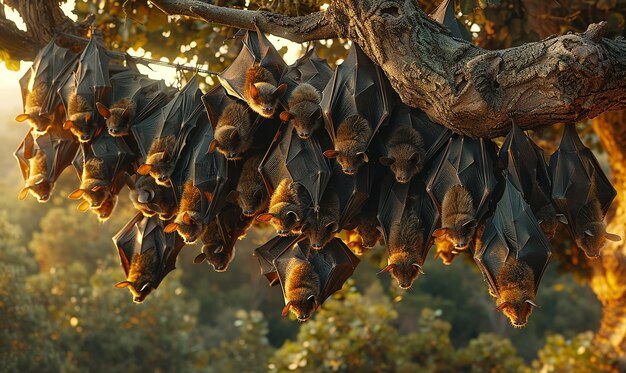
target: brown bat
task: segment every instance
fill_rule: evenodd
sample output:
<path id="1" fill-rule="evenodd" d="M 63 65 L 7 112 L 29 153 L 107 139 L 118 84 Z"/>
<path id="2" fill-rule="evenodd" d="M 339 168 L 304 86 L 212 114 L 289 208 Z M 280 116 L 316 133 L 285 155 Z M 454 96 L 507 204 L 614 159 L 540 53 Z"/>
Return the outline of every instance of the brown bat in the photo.
<path id="1" fill-rule="evenodd" d="M 164 137 L 155 139 L 151 146 L 146 159 L 146 163 L 140 166 L 137 171 L 141 175 L 151 175 L 159 185 L 166 186 L 171 186 L 170 178 L 174 172 L 176 161 L 171 156 L 174 152 L 176 144 L 176 136 L 172 135 L 168 135 Z"/>
<path id="2" fill-rule="evenodd" d="M 376 216 L 376 212 L 360 212 L 352 221 L 352 223 L 357 224 L 355 230 L 360 238 L 362 247 L 366 250 L 372 249 L 377 244 L 381 241 L 383 237 L 381 232 L 379 229 L 380 224 Z"/>
<path id="3" fill-rule="evenodd" d="M 271 222 L 280 236 L 286 236 L 292 234 L 299 234 L 304 219 L 311 201 L 307 191 L 298 183 L 291 182 L 287 179 L 283 179 L 275 190 L 270 199 L 270 203 L 268 212 L 257 216 L 257 220 L 264 222 Z"/>
<path id="4" fill-rule="evenodd" d="M 47 158 L 45 153 L 40 149 L 36 151 L 34 156 L 28 160 L 29 168 L 28 178 L 25 182 L 24 188 L 21 191 L 18 198 L 21 200 L 25 199 L 29 192 L 41 203 L 47 202 L 50 196 L 53 187 L 53 183 L 51 183 L 47 176 Z"/>
<path id="5" fill-rule="evenodd" d="M 24 107 L 24 113 L 16 116 L 15 120 L 18 122 L 27 122 L 32 128 L 35 133 L 41 134 L 46 132 L 50 126 L 52 126 L 54 122 L 54 117 L 45 116 L 40 114 L 43 105 L 48 93 L 49 87 L 44 84 L 40 84 L 27 94 Z"/>
<path id="6" fill-rule="evenodd" d="M 117 288 L 127 288 L 132 292 L 134 303 L 142 303 L 155 287 L 156 279 L 155 277 L 158 272 L 159 260 L 156 249 L 152 248 L 140 253 L 134 253 L 132 257 L 128 274 L 127 280 L 119 282 L 114 286 Z"/>
<path id="7" fill-rule="evenodd" d="M 109 108 L 100 103 L 96 103 L 97 108 L 101 116 L 106 119 L 106 125 L 111 136 L 124 136 L 129 135 L 128 124 L 131 119 L 135 117 L 136 107 L 136 103 L 130 98 L 122 98 L 116 102 Z"/>
<path id="8" fill-rule="evenodd" d="M 441 236 L 435 238 L 434 242 L 436 246 L 436 251 L 434 257 L 437 258 L 441 258 L 443 263 L 449 266 L 459 253 L 455 248 L 451 241 L 449 241 L 446 236 Z"/>
<path id="9" fill-rule="evenodd" d="M 99 129 L 94 120 L 94 110 L 86 99 L 74 92 L 72 92 L 69 97 L 68 101 L 69 101 L 67 112 L 69 119 L 64 124 L 63 128 L 70 131 L 81 142 L 85 143 L 90 141 L 98 135 Z"/>
<path id="10" fill-rule="evenodd" d="M 258 153 L 245 160 L 243 165 L 237 186 L 235 195 L 237 198 L 237 202 L 241 208 L 244 216 L 253 217 L 257 215 L 268 208 L 269 202 L 269 197 L 262 176 L 259 171 L 259 166 L 263 158 L 263 154 Z"/>
<path id="11" fill-rule="evenodd" d="M 620 236 L 606 232 L 606 225 L 603 220 L 604 216 L 598 199 L 594 198 L 581 208 L 576 219 L 576 226 L 579 228 L 576 232 L 576 243 L 578 247 L 582 248 L 586 255 L 591 258 L 599 256 L 608 239 L 615 242 L 622 240 Z"/>
<path id="12" fill-rule="evenodd" d="M 178 214 L 174 222 L 169 224 L 165 228 L 165 233 L 172 233 L 175 229 L 183 239 L 185 243 L 189 244 L 197 241 L 202 235 L 206 228 L 202 218 L 203 214 L 199 211 L 201 207 L 201 194 L 199 189 L 193 185 L 193 181 L 189 180 L 185 183 L 178 211 Z"/>
<path id="13" fill-rule="evenodd" d="M 422 229 L 420 225 L 419 212 L 415 209 L 411 207 L 407 207 L 404 212 L 401 221 L 395 223 L 392 227 L 388 245 L 388 265 L 381 272 L 390 272 L 392 276 L 397 282 L 399 287 L 403 289 L 409 289 L 415 280 L 423 271 L 419 263 L 419 251 L 424 242 L 425 237 Z"/>
<path id="14" fill-rule="evenodd" d="M 437 238 L 444 236 L 452 243 L 457 251 L 465 250 L 473 240 L 477 225 L 476 214 L 471 194 L 466 188 L 460 185 L 454 185 L 445 194 L 442 204 L 442 228 L 435 230 L 433 236 Z"/>
<path id="15" fill-rule="evenodd" d="M 366 153 L 369 141 L 373 132 L 366 119 L 357 114 L 349 117 L 338 126 L 335 142 L 335 149 L 325 151 L 324 154 L 327 158 L 336 158 L 341 167 L 343 172 L 348 175 L 355 175 L 361 165 L 368 162 L 368 157 Z"/>
<path id="16" fill-rule="evenodd" d="M 389 141 L 387 155 L 379 157 L 379 162 L 383 165 L 389 167 L 394 174 L 397 182 L 404 184 L 408 183 L 417 174 L 423 169 L 426 154 L 422 137 L 419 132 L 411 127 L 398 127 L 393 133 Z"/>
<path id="17" fill-rule="evenodd" d="M 306 236 L 310 243 L 310 247 L 315 250 L 320 250 L 326 246 L 334 237 L 339 230 L 340 208 L 340 204 L 338 195 L 333 189 L 327 188 L 322 198 L 320 205 L 320 210 L 317 212 L 313 211 L 308 213 L 305 218 L 301 228 L 302 232 Z"/>
<path id="18" fill-rule="evenodd" d="M 322 125 L 322 113 L 320 104 L 322 97 L 320 92 L 314 87 L 306 82 L 298 85 L 293 91 L 288 101 L 289 111 L 285 111 L 280 114 L 281 121 L 286 122 L 290 122 L 298 135 L 302 139 L 309 139 L 312 133 L 318 130 Z"/>
<path id="19" fill-rule="evenodd" d="M 221 153 L 229 160 L 240 160 L 245 152 L 249 150 L 253 143 L 253 123 L 250 117 L 247 106 L 240 102 L 231 102 L 224 110 L 217 123 L 215 130 L 215 137 L 209 148 L 209 153 L 216 149 Z"/>
<path id="20" fill-rule="evenodd" d="M 535 290 L 534 273 L 530 267 L 525 263 L 511 257 L 507 259 L 502 270 L 496 279 L 499 291 L 499 296 L 496 301 L 498 305 L 497 309 L 503 312 L 509 319 L 512 325 L 517 328 L 525 326 L 534 307 L 538 307 L 535 303 Z"/>
<path id="21" fill-rule="evenodd" d="M 301 260 L 297 258 L 292 258 L 287 264 L 285 273 L 286 277 L 284 285 L 284 292 L 286 304 L 282 312 L 283 317 L 287 315 L 290 310 L 294 313 L 299 321 L 303 322 L 309 319 L 310 315 L 317 309 L 321 285 L 319 276 L 310 262 Z"/>
<path id="22" fill-rule="evenodd" d="M 217 217 L 207 224 L 200 238 L 203 244 L 201 249 L 201 253 L 194 258 L 194 262 L 196 265 L 205 261 L 212 266 L 216 272 L 225 272 L 235 255 L 235 251 L 234 246 L 230 247 L 224 247 L 226 246 L 219 227 Z"/>
<path id="23" fill-rule="evenodd" d="M 176 215 L 178 211 L 178 205 L 176 201 L 175 194 L 172 188 L 158 185 L 152 176 L 140 176 L 130 192 L 130 198 L 135 208 L 141 212 L 144 216 L 148 217 L 153 216 L 158 214 L 160 219 L 167 221 L 173 219 Z"/>
<path id="24" fill-rule="evenodd" d="M 246 71 L 246 79 L 244 89 L 244 97 L 251 109 L 260 115 L 266 118 L 272 118 L 274 114 L 280 98 L 284 95 L 287 89 L 287 84 L 282 84 L 278 85 L 275 78 L 270 71 L 256 63 Z"/>
<path id="25" fill-rule="evenodd" d="M 114 211 L 118 200 L 118 196 L 112 194 L 107 198 L 106 198 L 102 204 L 98 207 L 92 210 L 97 215 L 100 222 L 103 222 L 109 219 Z"/>
<path id="26" fill-rule="evenodd" d="M 72 192 L 69 196 L 70 199 L 78 199 L 82 197 L 84 200 L 79 206 L 79 210 L 86 211 L 91 208 L 95 209 L 100 207 L 106 199 L 111 196 L 110 186 L 110 182 L 104 179 L 105 165 L 103 161 L 97 158 L 92 158 L 85 162 L 82 175 L 80 188 Z"/>

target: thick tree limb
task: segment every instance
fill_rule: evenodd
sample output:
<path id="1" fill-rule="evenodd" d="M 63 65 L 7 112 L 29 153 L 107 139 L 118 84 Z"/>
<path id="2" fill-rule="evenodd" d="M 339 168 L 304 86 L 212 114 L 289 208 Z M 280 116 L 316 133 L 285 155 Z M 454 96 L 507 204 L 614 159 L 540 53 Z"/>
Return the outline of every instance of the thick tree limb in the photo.
<path id="1" fill-rule="evenodd" d="M 295 42 L 301 43 L 314 40 L 326 39 L 338 37 L 336 33 L 326 20 L 324 12 L 319 12 L 300 17 L 292 17 L 261 11 L 254 11 L 216 6 L 199 0 L 152 0 L 151 2 L 165 13 L 171 15 L 180 15 L 202 20 L 213 23 L 250 30 L 255 30 L 255 25 L 265 32 L 288 39 Z"/>
<path id="2" fill-rule="evenodd" d="M 18 29 L 14 22 L 7 20 L 3 13 L 0 17 L 0 50 L 7 52 L 13 60 L 30 60 L 37 54 L 36 42 L 30 38 L 27 33 Z"/>

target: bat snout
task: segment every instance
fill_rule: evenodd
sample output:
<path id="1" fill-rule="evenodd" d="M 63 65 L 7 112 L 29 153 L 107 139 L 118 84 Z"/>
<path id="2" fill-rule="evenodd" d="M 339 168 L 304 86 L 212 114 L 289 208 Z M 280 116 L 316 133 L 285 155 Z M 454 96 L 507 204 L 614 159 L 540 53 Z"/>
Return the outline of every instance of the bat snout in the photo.
<path id="1" fill-rule="evenodd" d="M 278 230 L 277 233 L 279 235 L 284 236 L 288 235 L 289 231 L 290 230 Z"/>
<path id="2" fill-rule="evenodd" d="M 405 184 L 409 182 L 409 177 L 406 175 L 400 175 L 396 177 L 397 182 L 403 184 Z"/>
<path id="3" fill-rule="evenodd" d="M 48 195 L 50 194 L 43 194 L 39 196 L 38 199 L 39 202 L 47 202 L 50 196 Z"/>
<path id="4" fill-rule="evenodd" d="M 306 132 L 302 132 L 297 135 L 302 139 L 306 139 L 305 140 L 310 138 L 310 133 Z"/>
<path id="5" fill-rule="evenodd" d="M 313 244 L 312 242 L 311 247 L 315 249 L 320 249 L 322 248 L 322 244 L 318 242 L 314 243 Z"/>
<path id="6" fill-rule="evenodd" d="M 310 317 L 310 314 L 302 314 L 304 315 L 300 315 L 297 317 L 298 321 L 303 322 L 307 321 Z"/>
<path id="7" fill-rule="evenodd" d="M 250 217 L 254 215 L 254 210 L 250 209 L 248 210 L 246 210 L 242 212 L 243 215 L 247 217 Z"/>
<path id="8" fill-rule="evenodd" d="M 462 250 L 467 248 L 468 244 L 467 242 L 464 242 L 460 243 L 454 244 L 454 247 L 457 249 Z"/>
<path id="9" fill-rule="evenodd" d="M 412 285 L 411 282 L 403 282 L 399 284 L 400 288 L 407 290 L 410 289 Z"/>
<path id="10" fill-rule="evenodd" d="M 80 136 L 80 142 L 89 142 L 91 140 L 91 136 L 86 134 L 84 134 Z"/>
<path id="11" fill-rule="evenodd" d="M 344 174 L 349 175 L 354 175 L 356 172 L 354 168 L 343 168 L 342 170 Z"/>

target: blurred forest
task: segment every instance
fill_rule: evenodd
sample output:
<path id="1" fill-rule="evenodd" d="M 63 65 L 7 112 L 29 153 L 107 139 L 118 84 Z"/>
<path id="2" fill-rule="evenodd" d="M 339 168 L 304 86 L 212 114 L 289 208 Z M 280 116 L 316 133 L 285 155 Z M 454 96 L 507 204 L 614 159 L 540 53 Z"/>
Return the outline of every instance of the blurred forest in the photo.
<path id="1" fill-rule="evenodd" d="M 368 253 L 345 288 L 324 304 L 308 323 L 299 324 L 293 317 L 280 318 L 283 300 L 279 289 L 268 287 L 251 252 L 271 235 L 257 228 L 237 244 L 237 256 L 227 273 L 215 273 L 210 266 L 191 264 L 197 249 L 183 248 L 177 268 L 142 305 L 133 304 L 127 291 L 112 287 L 124 277 L 111 237 L 135 214 L 128 199 L 122 198 L 112 219 L 101 225 L 94 216 L 78 212 L 74 203 L 66 198 L 78 182 L 75 170 L 66 170 L 49 202 L 41 206 L 34 199 L 16 200 L 23 181 L 11 152 L 18 146 L 27 127 L 11 121 L 20 108 L 1 117 L 0 141 L 7 145 L 0 149 L 0 247 L 0 359 L 3 371 L 76 372 L 127 371 L 189 372 L 340 371 L 450 372 L 521 371 L 592 372 L 609 370 L 612 362 L 592 347 L 593 331 L 599 327 L 602 307 L 589 286 L 589 269 L 581 255 L 564 236 L 552 241 L 556 258 L 545 275 L 536 303 L 542 307 L 534 312 L 526 328 L 512 329 L 505 316 L 495 310 L 481 275 L 469 256 L 447 267 L 431 258 L 426 264 L 425 273 L 408 292 L 396 288 L 387 275 L 376 276 L 385 255 L 382 247 Z M 75 11 L 80 19 L 93 12 L 112 50 L 148 50 L 153 58 L 184 57 L 219 72 L 237 55 L 239 42 L 224 40 L 235 33 L 232 29 L 167 17 L 143 0 L 78 0 Z M 606 0 L 462 0 L 459 8 L 478 45 L 488 48 L 506 48 L 557 33 L 584 30 L 591 21 L 608 20 L 612 35 L 623 35 L 626 0 Z M 219 5 L 267 9 L 289 14 L 305 14 L 320 7 L 324 1 L 214 0 Z M 319 42 L 319 53 L 334 65 L 346 55 L 345 41 Z M 555 128 L 534 134 L 549 155 L 560 132 Z M 601 154 L 600 144 L 589 123 L 580 123 L 587 143 Z M 438 4 L 420 0 L 428 12 Z"/>

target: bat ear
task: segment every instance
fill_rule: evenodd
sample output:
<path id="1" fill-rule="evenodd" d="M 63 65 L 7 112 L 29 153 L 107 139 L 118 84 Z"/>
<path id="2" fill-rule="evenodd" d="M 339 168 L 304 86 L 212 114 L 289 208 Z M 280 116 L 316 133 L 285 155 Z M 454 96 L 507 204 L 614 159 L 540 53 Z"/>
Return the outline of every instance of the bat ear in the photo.
<path id="1" fill-rule="evenodd" d="M 204 194 L 205 196 L 205 197 L 209 203 L 212 203 L 213 199 L 213 194 L 211 192 L 207 191 L 206 190 Z"/>
<path id="2" fill-rule="evenodd" d="M 239 131 L 240 130 L 236 129 L 231 132 L 230 137 L 232 139 L 234 139 L 239 136 Z"/>
<path id="3" fill-rule="evenodd" d="M 104 105 L 99 102 L 97 102 L 96 105 L 98 111 L 103 118 L 108 119 L 111 115 L 111 113 L 109 109 Z"/>
<path id="4" fill-rule="evenodd" d="M 556 216 L 559 221 L 563 224 L 569 224 L 569 223 L 566 217 L 562 214 L 557 214 Z"/>
<path id="5" fill-rule="evenodd" d="M 389 264 L 383 269 L 379 272 L 377 273 L 380 274 L 390 272 L 391 270 L 395 268 L 395 264 Z"/>
<path id="6" fill-rule="evenodd" d="M 28 194 L 30 188 L 26 187 L 22 189 L 19 194 L 18 197 L 19 200 L 24 200 Z"/>
<path id="7" fill-rule="evenodd" d="M 322 116 L 322 111 L 321 107 L 318 106 L 317 109 L 312 112 L 309 118 L 315 120 L 320 119 Z"/>
<path id="8" fill-rule="evenodd" d="M 195 223 L 195 220 L 191 218 L 191 217 L 188 212 L 184 212 L 182 218 L 183 222 L 187 225 L 190 225 Z"/>
<path id="9" fill-rule="evenodd" d="M 240 194 L 238 191 L 234 190 L 227 195 L 227 201 L 233 203 L 237 203 L 237 202 L 239 198 Z"/>
<path id="10" fill-rule="evenodd" d="M 360 152 L 356 153 L 356 155 L 361 157 L 363 161 L 363 162 L 367 163 L 369 162 L 369 158 L 365 152 Z"/>
<path id="11" fill-rule="evenodd" d="M 511 305 L 510 304 L 509 302 L 503 302 L 503 303 L 499 305 L 496 309 L 497 311 L 501 311 L 507 307 Z"/>
<path id="12" fill-rule="evenodd" d="M 281 313 L 281 316 L 284 317 L 288 315 L 291 305 L 291 301 L 289 301 L 284 307 Z"/>
<path id="13" fill-rule="evenodd" d="M 178 228 L 178 224 L 176 223 L 170 223 L 164 228 L 164 232 L 167 233 L 171 233 L 177 230 Z"/>
<path id="14" fill-rule="evenodd" d="M 323 154 L 326 158 L 333 159 L 331 158 L 336 158 L 339 153 L 338 151 L 334 150 L 325 150 Z"/>
<path id="15" fill-rule="evenodd" d="M 432 237 L 439 237 L 443 236 L 447 234 L 447 228 L 440 228 L 433 231 Z"/>
<path id="16" fill-rule="evenodd" d="M 284 84 L 281 84 L 276 88 L 272 94 L 273 97 L 275 98 L 279 98 L 283 96 L 286 92 L 287 88 L 287 85 L 283 83 Z"/>
<path id="17" fill-rule="evenodd" d="M 217 140 L 214 139 L 210 144 L 207 154 L 208 152 L 209 154 L 214 152 L 218 144 Z"/>
<path id="18" fill-rule="evenodd" d="M 224 249 L 223 245 L 221 245 L 217 247 L 213 252 L 215 254 L 216 254 L 220 253 L 224 251 Z"/>
<path id="19" fill-rule="evenodd" d="M 424 275 L 425 274 L 422 268 L 419 264 L 415 263 L 413 263 L 412 266 L 417 270 L 420 275 Z"/>
<path id="20" fill-rule="evenodd" d="M 418 164 L 421 160 L 421 156 L 420 152 L 417 152 L 417 151 L 413 153 L 410 158 L 411 161 L 418 162 Z"/>
<path id="21" fill-rule="evenodd" d="M 279 117 L 282 122 L 288 122 L 294 118 L 294 115 L 287 111 L 282 111 L 284 112 L 281 112 Z"/>
<path id="22" fill-rule="evenodd" d="M 19 122 L 21 123 L 32 117 L 28 114 L 20 114 L 15 117 L 15 121 Z"/>
<path id="23" fill-rule="evenodd" d="M 119 288 L 125 288 L 132 284 L 128 281 L 121 281 L 114 285 L 114 287 Z"/>
<path id="24" fill-rule="evenodd" d="M 79 211 L 84 212 L 88 211 L 90 209 L 91 205 L 88 201 L 82 201 L 77 208 Z"/>
<path id="25" fill-rule="evenodd" d="M 206 254 L 204 253 L 200 253 L 194 258 L 193 263 L 195 264 L 199 264 L 205 261 L 206 259 Z"/>
<path id="26" fill-rule="evenodd" d="M 299 222 L 301 221 L 300 217 L 295 211 L 291 210 L 287 212 L 287 216 L 290 216 L 288 215 L 293 214 L 296 221 Z"/>
<path id="27" fill-rule="evenodd" d="M 69 194 L 68 197 L 68 198 L 73 199 L 78 199 L 82 197 L 84 193 L 85 192 L 81 189 L 76 189 L 76 190 Z"/>
<path id="28" fill-rule="evenodd" d="M 596 236 L 595 235 L 592 231 L 588 229 L 589 230 L 585 230 L 583 233 L 588 236 L 592 237 Z"/>
<path id="29" fill-rule="evenodd" d="M 72 121 L 70 120 L 69 120 L 65 122 L 63 126 L 63 129 L 67 130 L 71 130 L 69 129 L 74 128 L 74 125 Z"/>
<path id="30" fill-rule="evenodd" d="M 255 100 L 258 99 L 259 95 L 259 92 L 257 87 L 253 84 L 251 84 L 249 89 L 250 97 Z"/>
<path id="31" fill-rule="evenodd" d="M 150 284 L 151 283 L 147 282 L 138 290 L 141 292 L 145 291 L 148 287 Z"/>
<path id="32" fill-rule="evenodd" d="M 141 175 L 146 175 L 151 171 L 152 167 L 152 165 L 148 164 L 143 164 L 137 169 L 137 173 Z"/>
<path id="33" fill-rule="evenodd" d="M 384 166 L 391 166 L 395 161 L 395 159 L 391 157 L 389 157 L 381 156 L 379 159 L 379 163 L 383 165 Z"/>
<path id="34" fill-rule="evenodd" d="M 89 122 L 91 119 L 91 113 L 86 113 L 85 118 L 86 122 Z"/>
<path id="35" fill-rule="evenodd" d="M 273 216 L 271 213 L 261 213 L 263 214 L 259 214 L 256 218 L 256 220 L 263 222 L 267 222 L 271 220 Z"/>
<path id="36" fill-rule="evenodd" d="M 102 186 L 94 186 L 92 189 L 93 192 L 97 192 L 104 189 Z"/>
<path id="37" fill-rule="evenodd" d="M 605 231 L 604 233 L 604 237 L 609 240 L 614 242 L 618 242 L 621 241 L 621 237 L 620 236 L 615 234 L 609 233 Z"/>
<path id="38" fill-rule="evenodd" d="M 468 227 L 475 228 L 477 226 L 476 221 L 475 219 L 471 219 L 462 224 L 463 227 Z"/>
<path id="39" fill-rule="evenodd" d="M 314 295 L 310 295 L 307 299 L 307 301 L 311 302 L 317 305 L 317 303 L 316 296 Z"/>
<path id="40" fill-rule="evenodd" d="M 331 222 L 326 225 L 326 228 L 330 231 L 334 233 L 338 231 L 339 230 L 339 226 L 337 222 Z"/>
<path id="41" fill-rule="evenodd" d="M 532 300 L 528 299 L 526 301 L 525 299 L 525 303 L 529 304 L 530 305 L 534 308 L 541 308 L 541 307 L 534 303 Z"/>

